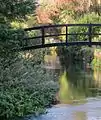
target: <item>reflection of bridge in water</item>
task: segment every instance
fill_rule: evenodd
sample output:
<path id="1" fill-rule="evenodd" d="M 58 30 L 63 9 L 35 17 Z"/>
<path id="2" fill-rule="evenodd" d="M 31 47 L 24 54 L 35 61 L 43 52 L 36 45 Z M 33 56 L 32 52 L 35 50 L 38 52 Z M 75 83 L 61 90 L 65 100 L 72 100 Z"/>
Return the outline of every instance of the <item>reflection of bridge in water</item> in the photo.
<path id="1" fill-rule="evenodd" d="M 25 35 L 26 37 L 21 42 L 21 48 L 20 46 L 19 50 L 26 50 L 42 48 L 48 47 L 61 46 L 74 46 L 72 45 L 82 46 L 89 45 L 87 46 L 97 45 L 101 45 L 101 24 L 63 24 L 59 25 L 54 25 L 44 26 L 40 26 L 29 28 L 28 28 L 24 30 L 26 35 Z M 78 32 L 74 29 L 81 29 L 81 28 L 85 31 L 81 33 L 82 32 Z M 85 38 L 81 42 L 81 39 L 76 39 L 77 36 Z M 64 33 L 61 33 L 61 29 L 65 30 L 64 31 Z M 98 38 L 95 40 L 94 36 Z M 97 28 L 98 30 L 98 31 L 96 30 Z M 72 29 L 73 31 L 70 30 Z M 97 40 L 98 39 L 100 40 Z"/>

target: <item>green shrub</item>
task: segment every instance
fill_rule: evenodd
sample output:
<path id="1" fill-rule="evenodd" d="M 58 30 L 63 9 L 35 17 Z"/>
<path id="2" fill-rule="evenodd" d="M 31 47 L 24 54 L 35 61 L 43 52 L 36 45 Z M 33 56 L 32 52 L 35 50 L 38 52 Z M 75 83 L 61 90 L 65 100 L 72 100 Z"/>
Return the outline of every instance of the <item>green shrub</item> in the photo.
<path id="1" fill-rule="evenodd" d="M 1 76 L 0 85 L 0 118 L 10 118 L 16 116 L 22 116 L 33 113 L 34 114 L 38 114 L 44 111 L 46 106 L 49 106 L 53 102 L 57 88 L 57 84 L 53 80 L 57 79 L 58 78 L 53 78 L 53 74 L 50 72 L 48 71 L 47 73 L 42 67 L 41 69 L 41 65 L 32 67 L 32 65 L 25 62 L 19 58 L 21 60 L 18 60 L 8 67 L 7 66 L 4 70 L 0 69 L 1 71 L 0 78 Z M 3 66 L 2 67 L 3 69 Z"/>
<path id="2" fill-rule="evenodd" d="M 14 30 L 9 27 L 7 27 L 3 25 L 1 25 L 0 28 L 0 119 L 10 119 L 14 117 L 22 116 L 33 113 L 33 114 L 37 115 L 45 111 L 45 107 L 50 105 L 53 101 L 57 90 L 57 84 L 54 80 L 58 79 L 56 78 L 58 77 L 53 77 L 53 75 L 51 71 L 47 71 L 41 66 L 43 66 L 41 60 L 42 62 L 42 55 L 39 54 L 42 52 L 38 51 L 40 50 L 31 52 L 32 51 L 20 52 L 16 52 L 11 49 L 16 48 L 18 48 L 20 45 L 20 40 L 22 40 L 24 35 L 24 32 L 21 30 Z M 31 59 L 30 57 L 26 58 L 25 54 L 32 54 L 32 55 Z"/>

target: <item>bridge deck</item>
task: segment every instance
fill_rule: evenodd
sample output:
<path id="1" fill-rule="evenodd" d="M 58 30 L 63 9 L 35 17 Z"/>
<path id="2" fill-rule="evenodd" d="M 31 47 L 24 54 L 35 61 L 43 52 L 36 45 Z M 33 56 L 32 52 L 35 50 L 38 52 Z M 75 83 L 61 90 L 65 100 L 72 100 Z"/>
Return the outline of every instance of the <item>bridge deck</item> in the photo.
<path id="1" fill-rule="evenodd" d="M 54 25 L 40 26 L 24 29 L 25 33 L 26 33 L 26 37 L 21 41 L 21 48 L 20 46 L 19 50 L 24 50 L 35 49 L 47 47 L 62 46 L 74 46 L 72 45 L 82 46 L 89 45 L 87 46 L 97 45 L 101 45 L 101 24 L 62 24 L 60 25 Z M 74 29 L 77 28 L 78 26 L 78 29 L 83 28 L 85 32 L 81 33 L 74 30 L 76 32 L 69 32 L 70 28 Z M 77 36 L 83 36 L 84 40 L 75 40 L 76 35 Z M 94 41 L 93 39 L 95 36 L 99 37 L 99 40 L 98 41 Z M 60 29 L 64 29 L 65 31 L 65 32 L 63 35 L 60 31 Z M 65 37 L 65 40 L 60 40 L 59 38 L 60 36 Z M 74 40 L 70 40 L 70 36 L 74 37 Z M 96 34 L 96 30 L 94 29 L 99 29 Z M 35 33 L 37 30 L 37 35 L 35 35 Z M 32 35 L 27 35 L 30 34 L 34 34 L 34 36 Z M 47 40 L 48 38 L 48 42 L 47 44 Z M 52 42 L 49 42 L 50 41 Z"/>

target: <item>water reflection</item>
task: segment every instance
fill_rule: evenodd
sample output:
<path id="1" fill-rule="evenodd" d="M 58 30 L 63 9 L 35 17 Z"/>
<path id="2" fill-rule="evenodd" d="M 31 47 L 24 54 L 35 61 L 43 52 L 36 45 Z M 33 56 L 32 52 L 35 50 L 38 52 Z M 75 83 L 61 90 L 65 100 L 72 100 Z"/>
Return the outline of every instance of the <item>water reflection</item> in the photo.
<path id="1" fill-rule="evenodd" d="M 73 114 L 74 120 L 81 120 L 82 117 L 82 120 L 87 120 L 87 117 L 86 112 L 80 111 L 75 112 Z"/>
<path id="2" fill-rule="evenodd" d="M 78 102 L 78 100 L 84 102 L 83 100 L 88 97 L 92 97 L 99 96 L 101 91 L 101 71 L 97 70 L 94 70 L 94 71 L 90 69 L 86 68 L 86 70 L 79 67 L 82 67 L 78 65 L 74 65 L 72 66 L 67 70 L 69 71 L 64 71 L 61 75 L 59 81 L 60 87 L 57 98 L 60 102 L 61 103 L 71 104 L 72 103 Z"/>
<path id="3" fill-rule="evenodd" d="M 95 82 L 99 88 L 100 86 L 101 88 L 101 70 L 95 69 L 93 74 Z"/>

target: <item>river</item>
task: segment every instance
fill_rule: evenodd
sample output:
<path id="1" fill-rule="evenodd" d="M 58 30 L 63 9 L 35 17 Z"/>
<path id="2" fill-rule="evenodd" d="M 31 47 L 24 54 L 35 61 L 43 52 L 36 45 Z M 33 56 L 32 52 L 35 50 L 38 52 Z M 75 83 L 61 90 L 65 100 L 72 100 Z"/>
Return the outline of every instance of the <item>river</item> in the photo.
<path id="1" fill-rule="evenodd" d="M 44 115 L 39 116 L 38 118 L 32 117 L 28 120 L 101 120 L 101 99 L 99 98 L 88 98 L 90 99 L 86 100 L 86 103 L 81 104 L 69 105 L 63 104 L 55 106 L 50 109 L 48 109 L 48 113 Z"/>
<path id="2" fill-rule="evenodd" d="M 59 104 L 55 105 L 52 107 L 47 109 L 47 113 L 39 116 L 38 117 L 34 117 L 33 114 L 31 117 L 24 119 L 27 120 L 101 120 L 101 82 L 101 71 L 96 69 L 97 70 L 92 70 L 89 66 L 85 65 L 80 65 L 79 63 L 75 65 L 70 65 L 70 67 L 68 69 L 61 72 L 60 75 L 59 83 L 60 87 L 58 92 L 56 96 L 56 98 L 60 101 Z"/>

